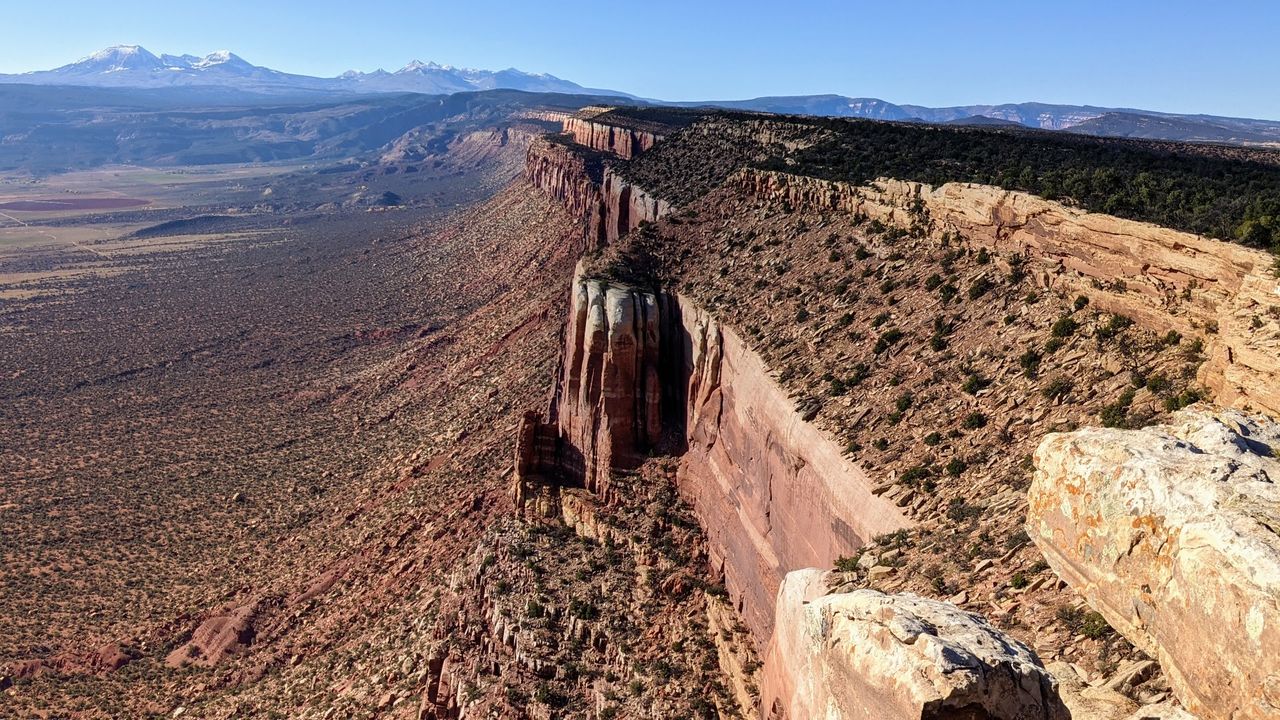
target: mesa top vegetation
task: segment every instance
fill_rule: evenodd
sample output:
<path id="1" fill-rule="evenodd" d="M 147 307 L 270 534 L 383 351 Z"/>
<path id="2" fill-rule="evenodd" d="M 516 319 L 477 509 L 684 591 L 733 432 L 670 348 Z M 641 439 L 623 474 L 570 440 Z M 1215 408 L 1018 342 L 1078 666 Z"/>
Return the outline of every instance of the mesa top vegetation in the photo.
<path id="1" fill-rule="evenodd" d="M 998 127 L 953 126 L 712 111 L 664 111 L 678 129 L 665 142 L 621 168 L 622 173 L 649 191 L 680 205 L 711 191 L 740 167 L 753 167 L 858 184 L 886 177 L 938 185 L 949 182 L 972 182 L 1026 192 L 1091 211 L 1137 220 L 1280 252 L 1280 151 L 1201 144 L 1094 137 L 1069 133 Z M 767 145 L 743 130 L 751 123 L 768 123 L 775 141 Z M 796 151 L 775 140 L 778 134 L 809 141 Z M 620 109 L 617 114 L 640 113 L 655 121 L 649 109 Z"/>

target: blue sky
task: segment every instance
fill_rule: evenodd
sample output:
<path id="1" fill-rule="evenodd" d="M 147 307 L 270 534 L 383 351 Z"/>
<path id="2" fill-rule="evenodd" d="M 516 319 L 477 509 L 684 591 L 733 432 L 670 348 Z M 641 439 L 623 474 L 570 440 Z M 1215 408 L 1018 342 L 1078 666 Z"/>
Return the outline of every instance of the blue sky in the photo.
<path id="1" fill-rule="evenodd" d="M 140 44 L 155 52 L 202 54 L 228 48 L 254 63 L 292 72 L 331 76 L 348 69 L 398 68 L 413 58 L 488 69 L 512 68 L 551 73 L 587 86 L 612 88 L 663 99 L 730 99 L 779 94 L 834 93 L 929 105 L 1011 102 L 1035 100 L 1280 119 L 1280 3 L 1261 0 L 1104 2 L 878 0 L 739 2 L 683 0 L 466 2 L 360 0 L 140 2 L 135 0 L 56 0 L 52 2 L 13 2 L 0 15 L 0 73 L 51 68 L 112 44 Z"/>

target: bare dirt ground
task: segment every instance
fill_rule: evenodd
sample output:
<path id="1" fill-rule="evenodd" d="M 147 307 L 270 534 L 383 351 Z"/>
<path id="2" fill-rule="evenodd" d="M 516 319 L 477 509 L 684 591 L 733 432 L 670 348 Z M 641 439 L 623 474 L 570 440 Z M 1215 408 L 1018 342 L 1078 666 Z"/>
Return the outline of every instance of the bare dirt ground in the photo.
<path id="1" fill-rule="evenodd" d="M 513 177 L 523 150 L 514 147 L 463 178 L 444 173 L 436 180 L 417 181 L 414 206 L 389 213 L 335 206 L 325 212 L 289 217 L 278 227 L 228 235 L 179 235 L 137 241 L 119 235 L 80 247 L 10 247 L 0 262 L 0 354 L 0 618 L 0 672 L 17 680 L 0 698 L 0 717 L 129 717 L 170 714 L 181 702 L 223 707 L 214 695 L 248 693 L 285 641 L 302 645 L 292 614 L 328 592 L 343 598 L 344 621 L 308 625 L 309 631 L 359 648 L 367 592 L 349 587 L 350 563 L 365 563 L 360 573 L 384 572 L 363 546 L 404 531 L 403 518 L 374 510 L 426 477 L 447 484 L 417 495 L 417 514 L 444 506 L 446 496 L 469 509 L 477 493 L 500 492 L 509 423 L 493 417 L 518 414 L 540 392 L 554 354 L 560 288 L 542 280 L 565 276 L 574 256 L 572 224 L 548 202 L 524 188 L 467 211 Z M 165 659 L 204 659 L 187 648 L 197 625 L 223 603 L 267 598 L 237 669 L 173 670 Z M 439 562 L 469 552 L 483 522 L 449 554 L 430 553 Z M 450 459 L 467 446 L 484 457 L 482 465 Z M 513 254 L 509 242 L 526 238 L 526 251 Z M 419 461 L 425 447 L 440 460 Z"/>

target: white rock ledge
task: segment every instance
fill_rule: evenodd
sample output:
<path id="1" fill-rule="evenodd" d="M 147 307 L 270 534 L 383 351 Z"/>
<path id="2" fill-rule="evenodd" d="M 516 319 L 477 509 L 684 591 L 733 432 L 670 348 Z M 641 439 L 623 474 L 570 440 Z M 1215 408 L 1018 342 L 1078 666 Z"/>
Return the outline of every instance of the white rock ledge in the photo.
<path id="1" fill-rule="evenodd" d="M 1070 715 L 1058 697 L 1057 685 L 1032 650 L 990 625 L 985 619 L 946 603 L 907 594 L 887 595 L 870 589 L 825 596 L 828 573 L 813 568 L 788 573 L 779 592 L 775 630 L 766 660 L 762 685 L 762 708 L 792 720 L 819 718 L 830 720 L 944 720 L 1066 720 Z"/>
<path id="2" fill-rule="evenodd" d="M 1243 720 L 1280 717 L 1280 485 L 1280 423 L 1235 412 L 1196 407 L 1179 412 L 1170 424 L 1137 430 L 1091 429 L 1047 436 L 1036 452 L 1036 471 L 1029 497 L 1028 531 L 1054 570 L 1130 641 L 1159 660 L 1177 696 L 1190 711 L 1205 719 Z"/>

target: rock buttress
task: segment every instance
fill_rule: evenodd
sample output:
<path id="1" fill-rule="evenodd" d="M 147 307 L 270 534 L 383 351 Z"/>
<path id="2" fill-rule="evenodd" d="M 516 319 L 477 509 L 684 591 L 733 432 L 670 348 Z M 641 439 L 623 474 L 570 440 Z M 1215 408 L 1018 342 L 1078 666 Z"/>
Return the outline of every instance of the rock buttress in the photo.
<path id="1" fill-rule="evenodd" d="M 1030 492 L 1027 530 L 1055 572 L 1086 598 L 1118 632 L 1159 661 L 1180 701 L 1200 717 L 1243 720 L 1280 717 L 1280 485 L 1280 425 L 1233 411 L 1213 411 L 1194 406 L 1179 413 L 1171 424 L 1138 430 L 1090 429 L 1047 436 L 1035 453 L 1036 469 Z"/>
<path id="2" fill-rule="evenodd" d="M 534 487 L 561 486 L 585 488 L 606 503 L 612 500 L 611 474 L 636 469 L 668 440 L 678 443 L 683 423 L 679 410 L 679 307 L 663 295 L 585 277 L 579 271 L 574 280 L 560 373 L 547 422 L 535 413 L 525 415 L 517 436 L 516 499 L 520 507 L 538 494 Z"/>

